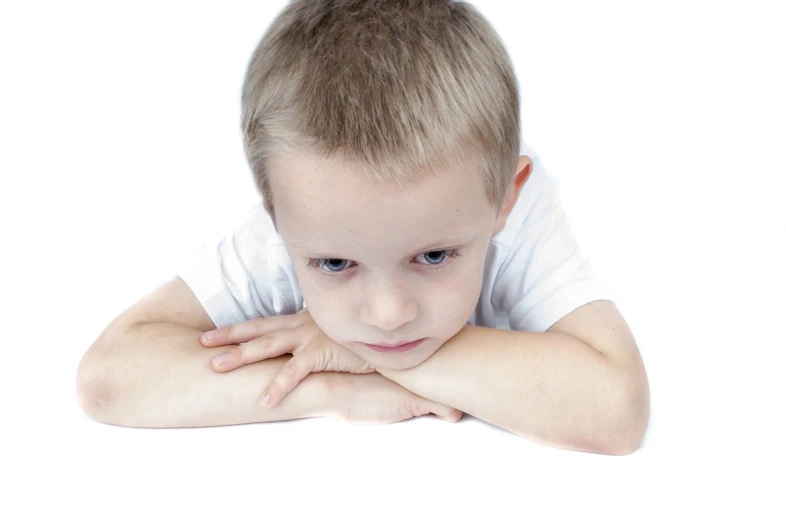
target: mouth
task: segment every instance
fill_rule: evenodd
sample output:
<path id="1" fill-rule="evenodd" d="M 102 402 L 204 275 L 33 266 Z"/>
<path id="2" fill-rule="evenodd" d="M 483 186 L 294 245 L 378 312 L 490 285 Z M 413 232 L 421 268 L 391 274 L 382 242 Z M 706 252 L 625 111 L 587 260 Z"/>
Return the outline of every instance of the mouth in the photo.
<path id="1" fill-rule="evenodd" d="M 361 343 L 363 345 L 375 351 L 380 352 L 402 352 L 411 350 L 415 348 L 421 344 L 426 338 L 422 338 L 411 342 L 388 345 L 379 345 L 375 344 Z"/>

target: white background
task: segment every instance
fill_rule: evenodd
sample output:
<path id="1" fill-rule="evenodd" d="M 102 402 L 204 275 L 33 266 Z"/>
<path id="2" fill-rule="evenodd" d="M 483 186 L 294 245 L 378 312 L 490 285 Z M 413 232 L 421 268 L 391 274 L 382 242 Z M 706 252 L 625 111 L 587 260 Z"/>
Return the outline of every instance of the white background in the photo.
<path id="1" fill-rule="evenodd" d="M 625 458 L 543 447 L 467 416 L 455 425 L 429 416 L 387 426 L 358 426 L 324 418 L 226 427 L 160 430 L 124 428 L 92 421 L 76 404 L 75 375 L 80 357 L 113 318 L 164 281 L 203 243 L 229 231 L 259 201 L 242 150 L 239 128 L 240 90 L 249 56 L 284 2 L 7 2 L 0 6 L 0 201 L 5 362 L 2 379 L 4 519 L 78 515 L 82 518 L 245 518 L 327 516 L 441 518 L 653 517 L 736 516 L 783 518 L 784 461 L 784 240 L 785 38 L 778 2 L 546 2 L 475 1 L 498 31 L 515 63 L 522 96 L 522 134 L 561 183 L 564 203 L 584 251 L 620 298 L 617 303 L 634 332 L 648 371 L 652 400 L 651 425 L 641 449 Z"/>

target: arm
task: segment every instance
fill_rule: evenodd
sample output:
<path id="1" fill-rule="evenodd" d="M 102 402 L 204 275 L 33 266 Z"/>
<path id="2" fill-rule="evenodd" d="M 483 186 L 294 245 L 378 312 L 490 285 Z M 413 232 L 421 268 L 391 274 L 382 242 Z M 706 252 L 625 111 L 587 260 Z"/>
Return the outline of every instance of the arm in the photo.
<path id="1" fill-rule="evenodd" d="M 459 409 L 480 419 L 540 444 L 561 448 L 611 454 L 629 454 L 639 444 L 639 421 L 634 421 L 633 402 L 625 384 L 627 374 L 607 361 L 605 356 L 585 342 L 565 334 L 501 330 L 467 325 L 423 363 L 409 369 L 397 370 L 376 368 L 382 375 L 421 396 Z"/>
<path id="2" fill-rule="evenodd" d="M 211 357 L 236 345 L 206 349 L 200 343 L 200 331 L 182 325 L 167 323 L 136 323 L 111 332 L 112 344 L 100 339 L 83 358 L 78 371 L 77 392 L 80 404 L 87 414 L 99 421 L 123 426 L 160 428 L 229 425 L 324 416 L 340 418 L 330 399 L 336 374 L 327 372 L 310 374 L 291 394 L 289 398 L 274 409 L 264 409 L 258 405 L 259 394 L 292 356 L 288 355 L 251 364 L 226 373 L 218 373 L 210 367 Z"/>

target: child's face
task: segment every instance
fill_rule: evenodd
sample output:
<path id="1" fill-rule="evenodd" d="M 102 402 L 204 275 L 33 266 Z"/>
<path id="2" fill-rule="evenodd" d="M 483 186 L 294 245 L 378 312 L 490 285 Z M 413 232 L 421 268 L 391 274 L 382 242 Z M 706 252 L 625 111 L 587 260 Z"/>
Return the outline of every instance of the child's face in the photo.
<path id="1" fill-rule="evenodd" d="M 326 335 L 376 366 L 395 369 L 413 367 L 424 361 L 466 324 L 476 306 L 481 289 L 486 253 L 492 236 L 504 226 L 504 217 L 499 217 L 486 197 L 478 175 L 457 169 L 441 172 L 435 177 L 426 177 L 402 188 L 368 179 L 359 163 L 301 157 L 289 154 L 278 154 L 269 157 L 270 180 L 278 229 L 293 264 L 306 305 L 313 319 Z M 413 341 L 425 338 L 416 348 L 402 352 L 378 352 L 363 344 L 396 344 Z"/>

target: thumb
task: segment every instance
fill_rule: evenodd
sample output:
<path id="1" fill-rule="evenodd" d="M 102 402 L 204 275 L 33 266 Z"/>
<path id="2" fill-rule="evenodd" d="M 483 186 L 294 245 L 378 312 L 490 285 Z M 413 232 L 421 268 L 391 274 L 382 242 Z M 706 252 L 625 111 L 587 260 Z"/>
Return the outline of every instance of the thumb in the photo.
<path id="1" fill-rule="evenodd" d="M 454 423 L 458 422 L 463 416 L 463 412 L 459 410 L 454 410 L 444 415 L 435 414 L 439 419 Z"/>
<path id="2" fill-rule="evenodd" d="M 439 403 L 433 403 L 432 413 L 440 419 L 450 422 L 457 422 L 461 419 L 463 415 L 463 411 L 447 406 L 443 405 Z"/>
<path id="3" fill-rule="evenodd" d="M 430 413 L 436 416 L 440 419 L 450 422 L 457 422 L 463 417 L 463 412 L 449 406 L 418 396 L 418 398 L 414 405 L 414 415 L 417 416 L 425 415 Z"/>

